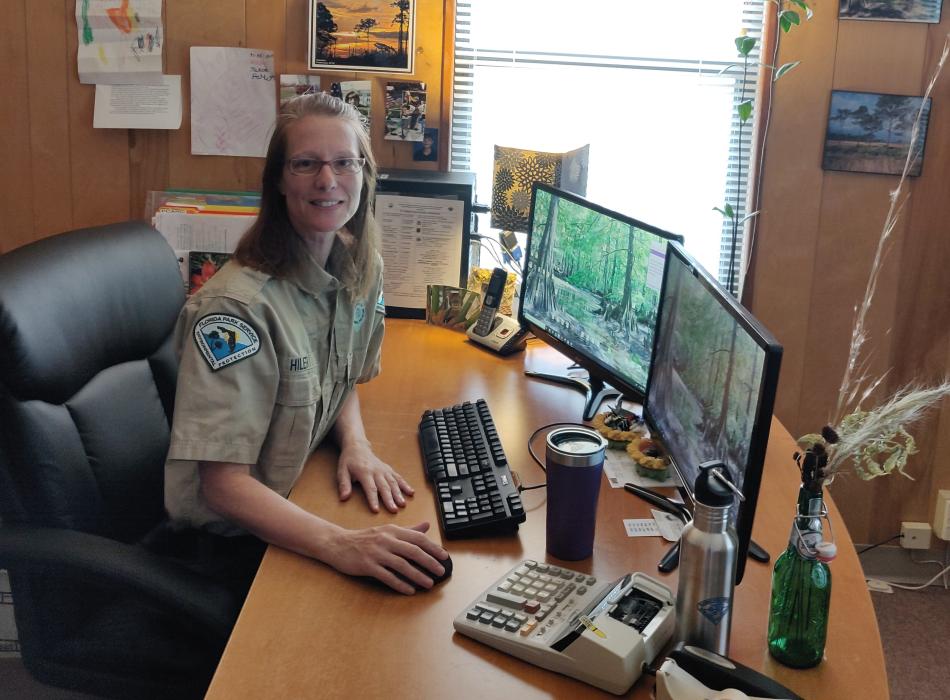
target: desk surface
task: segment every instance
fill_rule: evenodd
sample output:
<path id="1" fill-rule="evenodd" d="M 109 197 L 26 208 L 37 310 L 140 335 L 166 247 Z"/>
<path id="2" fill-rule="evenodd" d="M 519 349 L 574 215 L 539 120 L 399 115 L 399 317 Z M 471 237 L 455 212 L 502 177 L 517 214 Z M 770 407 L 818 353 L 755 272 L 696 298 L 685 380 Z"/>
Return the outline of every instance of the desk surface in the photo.
<path id="1" fill-rule="evenodd" d="M 455 575 L 431 591 L 408 597 L 340 575 L 327 566 L 274 547 L 269 547 L 206 697 L 210 698 L 403 697 L 409 698 L 482 697 L 488 689 L 499 698 L 615 697 L 578 681 L 536 667 L 453 632 L 452 619 L 503 572 L 523 558 L 562 564 L 545 553 L 545 494 L 541 489 L 523 493 L 528 518 L 516 536 L 443 542 L 453 557 Z M 294 502 L 348 528 L 395 522 L 408 526 L 428 519 L 434 539 L 441 538 L 433 493 L 422 472 L 416 427 L 423 410 L 484 397 L 488 401 L 509 460 L 527 484 L 542 483 L 544 475 L 527 453 L 527 439 L 538 426 L 558 421 L 578 421 L 582 406 L 580 392 L 523 376 L 523 369 L 564 372 L 565 358 L 538 341 L 529 342 L 527 352 L 503 359 L 468 342 L 463 335 L 417 321 L 388 321 L 381 376 L 359 388 L 366 428 L 378 455 L 396 467 L 416 487 L 416 495 L 400 514 L 370 514 L 360 493 L 344 504 L 335 497 L 335 451 L 322 447 L 313 456 L 290 497 Z M 867 700 L 889 697 L 884 661 L 876 618 L 851 539 L 834 504 L 828 498 L 839 554 L 832 566 L 833 588 L 826 658 L 818 667 L 803 672 L 785 668 L 768 656 L 765 639 L 772 567 L 750 560 L 736 595 L 730 656 L 769 675 L 808 699 L 858 697 Z M 594 556 L 564 566 L 610 579 L 636 569 L 654 575 L 676 591 L 676 573 L 661 575 L 655 565 L 668 546 L 658 538 L 627 538 L 621 519 L 650 517 L 649 505 L 621 490 L 610 489 L 605 478 L 600 499 Z M 786 546 L 799 480 L 791 457 L 796 445 L 777 420 L 772 429 L 753 536 L 775 558 Z M 648 675 L 636 683 L 630 697 L 649 699 L 654 680 Z M 543 455 L 542 437 L 534 449 Z"/>

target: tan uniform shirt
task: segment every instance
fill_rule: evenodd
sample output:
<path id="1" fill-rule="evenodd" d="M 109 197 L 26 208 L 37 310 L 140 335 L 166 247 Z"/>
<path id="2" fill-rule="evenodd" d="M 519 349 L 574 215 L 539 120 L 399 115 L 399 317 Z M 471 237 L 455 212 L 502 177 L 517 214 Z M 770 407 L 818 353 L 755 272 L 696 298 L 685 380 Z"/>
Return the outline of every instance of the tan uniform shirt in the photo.
<path id="1" fill-rule="evenodd" d="M 183 307 L 174 336 L 181 356 L 170 448 L 165 465 L 165 506 L 175 526 L 202 527 L 223 535 L 243 532 L 207 507 L 199 494 L 198 461 L 211 461 L 250 464 L 253 477 L 286 498 L 310 453 L 326 436 L 355 383 L 367 381 L 378 373 L 385 316 L 381 272 L 365 299 L 352 301 L 338 279 L 315 262 L 293 279 L 279 279 L 229 262 Z M 345 263 L 336 244 L 326 267 L 332 271 Z"/>

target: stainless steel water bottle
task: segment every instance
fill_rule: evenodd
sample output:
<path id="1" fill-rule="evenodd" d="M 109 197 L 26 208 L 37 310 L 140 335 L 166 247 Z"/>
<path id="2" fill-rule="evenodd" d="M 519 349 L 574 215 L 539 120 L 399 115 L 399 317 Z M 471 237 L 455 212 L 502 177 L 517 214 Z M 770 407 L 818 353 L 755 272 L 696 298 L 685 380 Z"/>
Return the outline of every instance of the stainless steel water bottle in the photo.
<path id="1" fill-rule="evenodd" d="M 730 511 L 734 501 L 734 492 L 738 492 L 724 463 L 711 460 L 700 465 L 693 491 L 695 498 L 693 520 L 684 527 L 681 535 L 678 591 L 676 603 L 676 640 L 712 651 L 724 656 L 728 655 L 732 607 L 738 547 L 737 537 L 730 523 Z"/>

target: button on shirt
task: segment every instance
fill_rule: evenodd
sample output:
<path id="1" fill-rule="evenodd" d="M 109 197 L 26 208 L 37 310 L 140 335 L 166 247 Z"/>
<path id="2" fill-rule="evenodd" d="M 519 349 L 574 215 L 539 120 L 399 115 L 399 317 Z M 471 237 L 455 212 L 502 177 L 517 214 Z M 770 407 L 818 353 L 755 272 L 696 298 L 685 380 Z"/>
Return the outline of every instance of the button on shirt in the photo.
<path id="1" fill-rule="evenodd" d="M 201 527 L 224 535 L 244 532 L 208 508 L 200 497 L 198 461 L 249 463 L 251 476 L 286 498 L 307 458 L 331 428 L 355 383 L 367 381 L 377 374 L 384 328 L 381 271 L 365 298 L 353 300 L 335 276 L 311 259 L 305 270 L 285 280 L 229 262 L 183 308 L 175 332 L 180 364 L 170 448 L 165 465 L 165 506 L 175 526 Z M 329 271 L 353 263 L 337 241 L 327 263 Z"/>

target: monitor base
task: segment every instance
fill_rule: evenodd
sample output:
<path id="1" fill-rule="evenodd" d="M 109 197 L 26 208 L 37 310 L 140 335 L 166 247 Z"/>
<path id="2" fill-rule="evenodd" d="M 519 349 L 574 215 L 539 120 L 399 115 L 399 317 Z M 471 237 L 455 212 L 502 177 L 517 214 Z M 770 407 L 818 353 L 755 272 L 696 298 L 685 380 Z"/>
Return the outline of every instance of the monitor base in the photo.
<path id="1" fill-rule="evenodd" d="M 623 392 L 596 378 L 584 379 L 525 370 L 525 376 L 542 379 L 572 387 L 581 391 L 585 394 L 585 405 L 583 411 L 583 420 L 589 421 L 593 418 L 603 401 L 615 397 L 621 397 Z"/>

